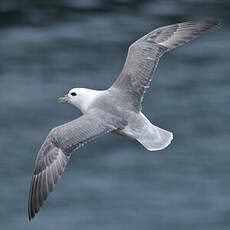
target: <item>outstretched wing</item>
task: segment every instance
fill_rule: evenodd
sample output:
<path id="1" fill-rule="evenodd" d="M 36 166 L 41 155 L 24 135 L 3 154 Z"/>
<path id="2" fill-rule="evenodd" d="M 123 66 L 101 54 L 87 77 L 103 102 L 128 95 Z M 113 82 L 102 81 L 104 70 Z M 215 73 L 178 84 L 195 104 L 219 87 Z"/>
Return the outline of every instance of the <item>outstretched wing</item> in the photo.
<path id="1" fill-rule="evenodd" d="M 72 151 L 98 136 L 112 131 L 121 128 L 125 127 L 125 122 L 117 118 L 112 115 L 97 109 L 92 109 L 86 114 L 77 119 L 53 129 L 52 129 L 42 146 L 37 156 L 34 173 L 32 177 L 32 182 L 31 182 L 29 198 L 28 209 L 29 220 L 31 220 L 39 210 L 53 189 L 58 180 L 61 176 L 71 155 Z"/>
<path id="2" fill-rule="evenodd" d="M 141 104 L 145 90 L 145 88 L 149 87 L 152 77 L 157 66 L 159 60 L 163 53 L 183 44 L 195 38 L 212 27 L 218 24 L 217 22 L 213 21 L 190 21 L 162 27 L 155 30 L 144 36 L 132 44 L 129 48 L 128 54 L 122 72 L 112 86 L 112 88 L 118 88 L 122 89 L 128 93 L 132 95 L 133 100 L 132 104 L 134 104 L 137 108 L 137 110 L 141 110 Z"/>

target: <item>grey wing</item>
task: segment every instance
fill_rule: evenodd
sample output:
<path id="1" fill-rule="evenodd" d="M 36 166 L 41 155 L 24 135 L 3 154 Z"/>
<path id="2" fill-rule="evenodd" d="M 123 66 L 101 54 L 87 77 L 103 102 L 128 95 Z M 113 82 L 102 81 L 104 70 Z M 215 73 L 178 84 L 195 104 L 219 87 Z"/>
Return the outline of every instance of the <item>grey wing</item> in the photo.
<path id="1" fill-rule="evenodd" d="M 190 21 L 162 27 L 155 30 L 144 36 L 132 44 L 129 48 L 128 54 L 122 72 L 114 83 L 111 88 L 117 88 L 122 89 L 128 93 L 132 95 L 133 104 L 137 107 L 137 110 L 141 110 L 141 104 L 145 90 L 145 88 L 149 87 L 151 80 L 160 58 L 165 52 L 177 47 L 195 38 L 212 27 L 218 24 L 217 22 L 213 21 Z"/>
<path id="2" fill-rule="evenodd" d="M 89 113 L 84 115 L 79 118 L 51 130 L 40 150 L 37 156 L 34 173 L 32 178 L 29 197 L 28 210 L 29 220 L 31 220 L 39 210 L 48 196 L 52 191 L 55 185 L 62 174 L 71 155 L 72 151 L 91 140 L 100 135 L 110 132 L 119 128 L 124 128 L 125 122 L 109 114 L 97 109 L 92 109 Z"/>

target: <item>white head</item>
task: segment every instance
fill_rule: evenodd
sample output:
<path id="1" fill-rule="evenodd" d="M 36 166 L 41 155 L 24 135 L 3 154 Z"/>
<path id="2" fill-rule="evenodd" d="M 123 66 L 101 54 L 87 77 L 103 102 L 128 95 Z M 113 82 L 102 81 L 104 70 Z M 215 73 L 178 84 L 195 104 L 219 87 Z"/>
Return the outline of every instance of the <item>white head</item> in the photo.
<path id="1" fill-rule="evenodd" d="M 85 113 L 87 110 L 90 104 L 95 98 L 98 94 L 100 91 L 83 88 L 73 88 L 63 97 L 59 97 L 58 100 L 58 102 L 67 102 L 75 106 L 83 112 L 81 113 Z"/>

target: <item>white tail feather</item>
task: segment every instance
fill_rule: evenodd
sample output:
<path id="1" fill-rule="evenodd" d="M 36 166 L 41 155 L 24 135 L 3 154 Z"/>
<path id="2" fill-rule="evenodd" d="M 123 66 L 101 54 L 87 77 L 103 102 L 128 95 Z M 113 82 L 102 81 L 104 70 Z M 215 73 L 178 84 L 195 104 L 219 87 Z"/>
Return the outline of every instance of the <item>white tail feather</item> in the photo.
<path id="1" fill-rule="evenodd" d="M 173 133 L 170 132 L 153 125 L 150 132 L 150 135 L 148 135 L 141 137 L 137 138 L 137 141 L 141 143 L 144 147 L 150 151 L 152 151 L 161 150 L 165 148 L 170 144 L 173 139 Z"/>

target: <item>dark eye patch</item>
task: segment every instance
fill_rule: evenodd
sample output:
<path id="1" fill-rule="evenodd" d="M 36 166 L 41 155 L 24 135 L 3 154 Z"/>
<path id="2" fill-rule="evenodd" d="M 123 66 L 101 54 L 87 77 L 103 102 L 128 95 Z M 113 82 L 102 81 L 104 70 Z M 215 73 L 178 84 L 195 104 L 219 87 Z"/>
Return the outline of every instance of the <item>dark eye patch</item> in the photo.
<path id="1" fill-rule="evenodd" d="M 72 96 L 76 96 L 77 94 L 74 92 L 71 93 Z"/>

